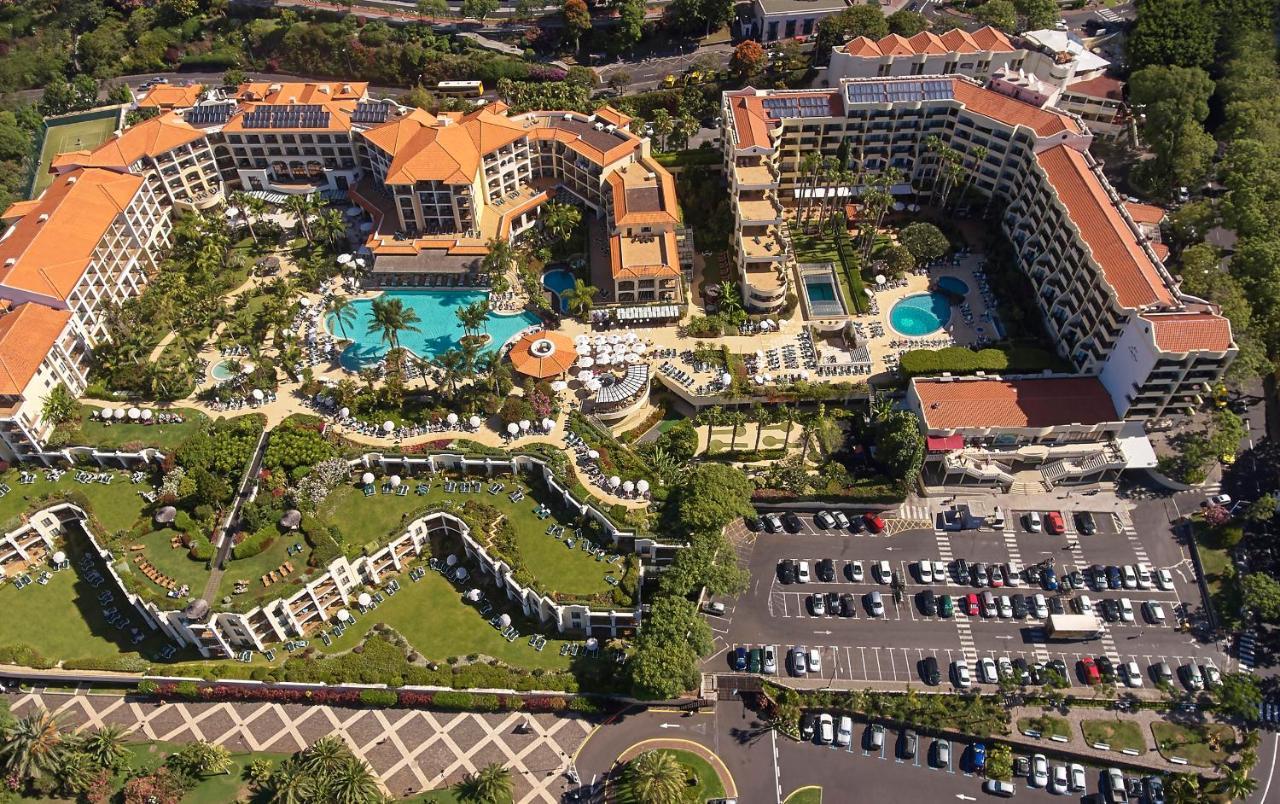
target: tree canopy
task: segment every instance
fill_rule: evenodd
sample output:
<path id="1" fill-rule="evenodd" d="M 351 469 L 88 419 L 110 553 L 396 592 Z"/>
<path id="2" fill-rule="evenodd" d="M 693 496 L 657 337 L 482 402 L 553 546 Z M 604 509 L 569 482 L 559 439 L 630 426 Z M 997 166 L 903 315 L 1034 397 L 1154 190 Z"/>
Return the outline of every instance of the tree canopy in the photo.
<path id="1" fill-rule="evenodd" d="M 1150 66 L 1208 67 L 1214 59 L 1218 28 L 1214 3 L 1203 0 L 1144 0 L 1133 28 L 1127 40 L 1128 60 L 1133 69 L 1138 70 Z"/>
<path id="2" fill-rule="evenodd" d="M 739 469 L 721 464 L 701 464 L 688 473 L 673 494 L 678 524 L 690 532 L 720 530 L 734 518 L 754 514 L 750 502 L 753 486 Z"/>
<path id="3" fill-rule="evenodd" d="M 825 64 L 829 59 L 832 48 L 858 36 L 864 36 L 874 39 L 882 38 L 890 33 L 889 24 L 879 6 L 856 5 L 821 20 L 818 24 L 815 42 L 814 57 L 815 64 Z"/>

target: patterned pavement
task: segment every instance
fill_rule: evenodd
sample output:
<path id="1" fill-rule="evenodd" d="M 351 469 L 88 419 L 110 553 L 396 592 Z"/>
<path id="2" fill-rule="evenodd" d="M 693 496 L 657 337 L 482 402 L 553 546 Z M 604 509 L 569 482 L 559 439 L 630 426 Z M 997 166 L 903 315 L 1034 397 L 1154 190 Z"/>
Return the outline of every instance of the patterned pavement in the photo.
<path id="1" fill-rule="evenodd" d="M 557 802 L 567 787 L 563 772 L 593 727 L 588 720 L 576 717 L 514 713 L 479 714 L 397 709 L 381 710 L 266 703 L 166 703 L 141 702 L 115 695 L 38 691 L 7 696 L 11 711 L 23 716 L 39 706 L 59 714 L 64 727 L 92 728 L 109 723 L 132 729 L 135 737 L 180 742 L 204 739 L 236 751 L 296 752 L 325 734 L 339 734 L 357 755 L 365 760 L 393 795 L 404 796 L 455 783 L 466 774 L 495 761 L 511 769 L 516 802 Z M 523 735 L 515 730 L 526 721 L 532 727 Z"/>

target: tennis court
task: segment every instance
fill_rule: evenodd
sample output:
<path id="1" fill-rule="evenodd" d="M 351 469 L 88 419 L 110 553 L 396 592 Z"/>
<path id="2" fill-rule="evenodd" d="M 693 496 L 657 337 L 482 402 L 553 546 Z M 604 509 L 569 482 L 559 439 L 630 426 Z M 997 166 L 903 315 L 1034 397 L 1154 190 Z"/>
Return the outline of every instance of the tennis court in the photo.
<path id="1" fill-rule="evenodd" d="M 40 160 L 30 196 L 35 197 L 48 186 L 52 179 L 49 168 L 55 155 L 69 151 L 94 148 L 106 141 L 116 129 L 119 116 L 118 106 L 107 109 L 97 110 L 46 121 L 47 128 L 42 145 Z"/>

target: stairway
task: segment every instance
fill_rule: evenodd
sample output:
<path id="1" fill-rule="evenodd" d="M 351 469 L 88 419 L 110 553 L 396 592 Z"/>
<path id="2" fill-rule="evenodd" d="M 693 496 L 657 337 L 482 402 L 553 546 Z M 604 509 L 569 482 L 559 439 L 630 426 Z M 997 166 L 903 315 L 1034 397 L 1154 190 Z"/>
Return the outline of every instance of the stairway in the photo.
<path id="1" fill-rule="evenodd" d="M 1031 470 L 1026 470 L 1015 473 L 1009 490 L 1010 494 L 1040 494 L 1052 488 L 1043 481 L 1041 471 Z"/>

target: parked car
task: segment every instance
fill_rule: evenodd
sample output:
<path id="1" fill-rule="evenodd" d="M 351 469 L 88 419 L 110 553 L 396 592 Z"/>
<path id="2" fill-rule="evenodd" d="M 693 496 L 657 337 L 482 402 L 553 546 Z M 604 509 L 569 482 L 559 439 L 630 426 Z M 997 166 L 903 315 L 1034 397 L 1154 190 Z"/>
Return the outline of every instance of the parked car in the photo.
<path id="1" fill-rule="evenodd" d="M 929 656 L 921 661 L 921 675 L 923 682 L 930 686 L 936 686 L 940 683 L 941 679 L 940 671 L 936 657 Z"/>
<path id="2" fill-rule="evenodd" d="M 1034 616 L 1039 619 L 1046 619 L 1048 616 L 1048 609 L 1046 597 L 1041 593 L 1036 593 L 1033 597 L 1033 608 Z"/>
<path id="3" fill-rule="evenodd" d="M 971 769 L 977 772 L 985 770 L 986 762 L 986 752 L 985 745 L 980 742 L 972 744 L 970 751 L 971 755 Z"/>
<path id="4" fill-rule="evenodd" d="M 776 646 L 771 645 L 763 647 L 763 673 L 773 675 L 777 673 L 777 665 Z"/>
<path id="5" fill-rule="evenodd" d="M 1092 685 L 1100 683 L 1102 679 L 1100 670 L 1099 670 L 1095 661 L 1092 657 L 1085 656 L 1081 658 L 1079 663 L 1081 677 L 1086 684 Z"/>
<path id="6" fill-rule="evenodd" d="M 1123 679 L 1126 685 L 1134 688 L 1143 686 L 1143 680 L 1137 664 L 1134 660 L 1121 665 Z"/>
<path id="7" fill-rule="evenodd" d="M 1105 655 L 1100 655 L 1095 658 L 1095 662 L 1103 679 L 1109 682 L 1115 681 L 1116 676 L 1116 669 L 1110 658 Z"/>
<path id="8" fill-rule="evenodd" d="M 793 647 L 791 651 L 791 667 L 793 675 L 798 676 L 805 676 L 807 672 L 807 650 L 802 646 L 800 647 Z"/>
<path id="9" fill-rule="evenodd" d="M 743 646 L 737 646 L 734 650 L 732 656 L 732 666 L 735 671 L 740 672 L 745 672 L 748 666 L 747 653 L 747 649 Z"/>
<path id="10" fill-rule="evenodd" d="M 967 616 L 972 617 L 978 616 L 979 612 L 979 601 L 976 593 L 968 593 L 965 598 L 965 611 Z"/>
<path id="11" fill-rule="evenodd" d="M 815 647 L 810 647 L 808 651 L 808 671 L 814 673 L 821 674 L 822 670 L 822 662 L 819 648 Z"/>
<path id="12" fill-rule="evenodd" d="M 1215 688 L 1221 685 L 1222 681 L 1222 676 L 1220 671 L 1212 661 L 1208 660 L 1201 668 L 1204 676 L 1206 686 L 1210 688 Z"/>
<path id="13" fill-rule="evenodd" d="M 1153 601 L 1148 601 L 1143 604 L 1144 615 L 1149 623 L 1158 625 L 1165 623 L 1165 614 L 1162 606 L 1159 602 Z"/>
<path id="14" fill-rule="evenodd" d="M 956 686 L 962 688 L 969 688 L 972 684 L 972 679 L 967 660 L 959 659 L 952 662 L 952 670 L 953 680 Z"/>
<path id="15" fill-rule="evenodd" d="M 1144 563 L 1140 563 L 1136 565 L 1138 588 L 1145 590 L 1152 588 L 1153 582 L 1152 573 L 1150 567 Z"/>
<path id="16" fill-rule="evenodd" d="M 1123 598 L 1119 599 L 1120 618 L 1122 622 L 1131 623 L 1135 621 L 1134 610 L 1131 601 L 1127 598 Z"/>
<path id="17" fill-rule="evenodd" d="M 865 512 L 862 518 L 865 525 L 872 533 L 880 533 L 884 530 L 885 524 L 883 519 L 878 515 L 872 512 Z"/>
<path id="18" fill-rule="evenodd" d="M 1067 767 L 1063 765 L 1056 765 L 1051 768 L 1049 787 L 1050 791 L 1055 794 L 1061 795 L 1067 793 L 1069 789 L 1069 780 Z"/>
<path id="19" fill-rule="evenodd" d="M 834 721 L 832 716 L 827 713 L 822 713 L 819 717 L 818 733 L 817 740 L 821 744 L 831 744 L 834 740 Z"/>
<path id="20" fill-rule="evenodd" d="M 992 779 L 989 779 L 983 782 L 982 787 L 983 792 L 993 796 L 1004 798 L 1010 798 L 1014 796 L 1016 792 L 1016 787 L 1010 782 Z"/>
<path id="21" fill-rule="evenodd" d="M 778 576 L 781 583 L 786 584 L 791 584 L 796 582 L 797 578 L 797 564 L 794 560 L 788 559 L 779 563 L 778 570 Z"/>
<path id="22" fill-rule="evenodd" d="M 820 616 L 825 615 L 826 611 L 825 602 L 825 596 L 821 593 L 815 593 L 809 597 L 809 607 L 812 614 L 816 616 Z"/>
<path id="23" fill-rule="evenodd" d="M 756 533 L 766 530 L 766 524 L 764 519 L 759 516 L 750 515 L 744 517 L 744 523 L 749 531 Z"/>
<path id="24" fill-rule="evenodd" d="M 797 565 L 796 579 L 798 583 L 808 583 L 811 579 L 809 563 L 806 561 L 799 561 Z"/>
<path id="25" fill-rule="evenodd" d="M 1041 577 L 1041 584 L 1044 589 L 1048 591 L 1057 591 L 1059 587 L 1056 574 L 1052 567 L 1046 567 L 1043 571 Z"/>
<path id="26" fill-rule="evenodd" d="M 826 558 L 817 562 L 815 567 L 816 573 L 820 581 L 829 583 L 835 581 L 835 566 L 832 559 Z"/>
<path id="27" fill-rule="evenodd" d="M 980 679 L 983 683 L 994 684 L 999 682 L 998 674 L 995 662 L 990 656 L 979 659 L 978 666 Z"/>
<path id="28" fill-rule="evenodd" d="M 822 510 L 815 515 L 814 520 L 817 525 L 824 529 L 829 529 L 836 526 L 836 521 L 833 515 L 829 511 Z"/>
<path id="29" fill-rule="evenodd" d="M 917 575 L 921 583 L 928 584 L 933 582 L 932 562 L 929 560 L 918 560 L 916 564 Z"/>
<path id="30" fill-rule="evenodd" d="M 1051 535 L 1061 535 L 1065 533 L 1065 523 L 1061 513 L 1056 511 L 1049 511 L 1045 517 L 1045 531 Z"/>
<path id="31" fill-rule="evenodd" d="M 885 729 L 882 725 L 874 724 L 866 731 L 866 741 L 869 750 L 880 750 L 884 744 Z"/>
<path id="32" fill-rule="evenodd" d="M 1191 691 L 1198 691 L 1204 689 L 1205 685 L 1205 680 L 1198 665 L 1193 662 L 1183 665 L 1180 669 L 1185 684 Z"/>
<path id="33" fill-rule="evenodd" d="M 807 740 L 812 740 L 815 735 L 818 716 L 812 713 L 807 712 L 802 714 L 800 722 L 800 731 L 802 739 Z"/>
<path id="34" fill-rule="evenodd" d="M 1173 671 L 1168 662 L 1162 660 L 1152 665 L 1151 670 L 1154 679 L 1159 683 L 1163 683 L 1172 684 L 1174 677 Z"/>
<path id="35" fill-rule="evenodd" d="M 1112 565 L 1107 567 L 1107 582 L 1108 588 L 1114 590 L 1122 588 L 1123 582 L 1120 567 Z"/>
<path id="36" fill-rule="evenodd" d="M 758 648 L 751 648 L 748 653 L 748 673 L 758 674 L 763 672 L 763 651 Z"/>
<path id="37" fill-rule="evenodd" d="M 999 617 L 1006 619 L 1012 617 L 1013 613 L 1011 598 L 1007 595 L 1000 595 L 997 600 L 997 608 Z"/>
<path id="38" fill-rule="evenodd" d="M 902 759 L 911 760 L 915 758 L 917 753 L 919 739 L 917 734 L 914 730 L 908 729 L 903 732 L 900 753 Z"/>
<path id="39" fill-rule="evenodd" d="M 840 615 L 844 617 L 852 617 L 856 616 L 856 606 L 854 596 L 850 593 L 844 593 L 840 595 Z"/>
<path id="40" fill-rule="evenodd" d="M 1029 783 L 1035 787 L 1043 787 L 1047 786 L 1049 780 L 1047 758 L 1042 754 L 1037 754 L 1032 755 L 1031 762 L 1031 772 L 1028 778 Z"/>
<path id="41" fill-rule="evenodd" d="M 851 581 L 855 583 L 862 583 L 865 579 L 865 575 L 863 565 L 861 561 L 853 561 L 848 565 L 848 575 Z"/>
<path id="42" fill-rule="evenodd" d="M 1020 594 L 1012 596 L 1012 612 L 1014 617 L 1020 619 L 1025 618 L 1029 612 L 1026 596 Z"/>
<path id="43" fill-rule="evenodd" d="M 835 742 L 836 745 L 844 747 L 851 745 L 853 723 L 852 718 L 848 716 L 842 716 L 839 721 Z"/>
<path id="44" fill-rule="evenodd" d="M 1123 565 L 1121 569 L 1123 589 L 1136 589 L 1138 585 L 1138 577 L 1135 565 Z"/>
<path id="45" fill-rule="evenodd" d="M 935 616 L 937 613 L 937 607 L 936 596 L 932 590 L 926 589 L 918 593 L 916 597 L 918 605 L 922 613 L 927 616 Z"/>
<path id="46" fill-rule="evenodd" d="M 889 584 L 892 579 L 892 568 L 887 560 L 880 560 L 874 565 L 875 573 L 878 581 L 882 584 Z"/>
<path id="47" fill-rule="evenodd" d="M 1171 573 L 1168 569 L 1162 568 L 1156 571 L 1156 583 L 1159 589 L 1163 591 L 1172 591 L 1174 587 L 1173 579 Z"/>
<path id="48" fill-rule="evenodd" d="M 1147 776 L 1143 780 L 1147 802 L 1150 804 L 1165 804 L 1165 797 L 1163 783 L 1160 777 L 1156 776 Z"/>
<path id="49" fill-rule="evenodd" d="M 1081 792 L 1085 790 L 1087 785 L 1086 780 L 1086 775 L 1084 767 L 1076 762 L 1069 765 L 1069 790 L 1072 792 Z"/>
<path id="50" fill-rule="evenodd" d="M 949 767 L 951 759 L 951 746 L 949 741 L 945 739 L 936 739 L 931 746 L 933 757 L 933 764 L 937 767 Z"/>
<path id="51" fill-rule="evenodd" d="M 1128 801 L 1128 793 L 1125 784 L 1124 776 L 1120 770 L 1115 768 L 1109 768 L 1105 774 L 1106 784 L 1108 796 L 1108 801 L 1114 804 L 1121 804 Z"/>
<path id="52" fill-rule="evenodd" d="M 765 528 L 769 533 L 778 533 L 784 530 L 782 519 L 778 513 L 768 513 L 763 517 Z"/>
<path id="53" fill-rule="evenodd" d="M 798 515 L 794 512 L 788 511 L 782 517 L 785 528 L 789 533 L 797 533 L 803 528 L 803 524 Z"/>
<path id="54" fill-rule="evenodd" d="M 938 604 L 939 616 L 945 618 L 951 618 L 954 614 L 954 602 L 952 596 L 948 594 L 942 594 L 939 598 Z"/>
<path id="55" fill-rule="evenodd" d="M 886 614 L 881 594 L 878 590 L 874 590 L 867 594 L 867 607 L 873 617 L 882 617 Z"/>
<path id="56" fill-rule="evenodd" d="M 837 510 L 832 512 L 832 515 L 836 521 L 838 527 L 842 529 L 848 529 L 850 526 L 850 521 L 844 512 Z"/>
<path id="57" fill-rule="evenodd" d="M 972 569 L 973 583 L 975 586 L 984 587 L 988 585 L 989 581 L 987 565 L 980 562 L 973 565 Z"/>
<path id="58" fill-rule="evenodd" d="M 1089 512 L 1076 512 L 1075 519 L 1077 530 L 1084 535 L 1094 535 L 1097 531 L 1097 525 L 1093 514 Z"/>
<path id="59" fill-rule="evenodd" d="M 1005 578 L 1003 569 L 999 564 L 995 564 L 990 567 L 989 574 L 991 588 L 1002 588 L 1005 584 Z"/>
<path id="60" fill-rule="evenodd" d="M 1024 516 L 1024 522 L 1028 531 L 1036 533 L 1041 532 L 1043 525 L 1042 519 L 1039 512 L 1027 512 Z"/>

